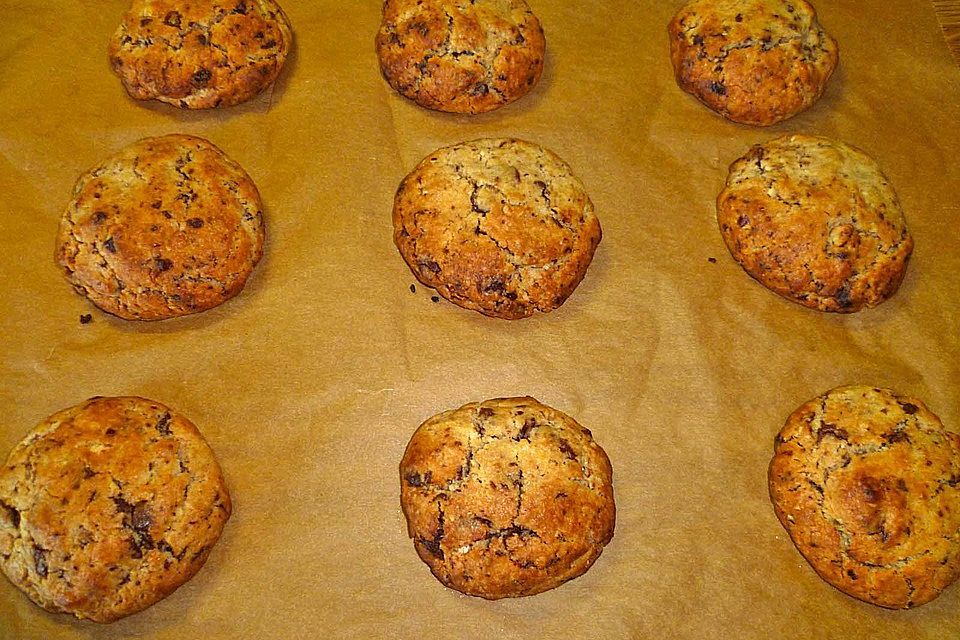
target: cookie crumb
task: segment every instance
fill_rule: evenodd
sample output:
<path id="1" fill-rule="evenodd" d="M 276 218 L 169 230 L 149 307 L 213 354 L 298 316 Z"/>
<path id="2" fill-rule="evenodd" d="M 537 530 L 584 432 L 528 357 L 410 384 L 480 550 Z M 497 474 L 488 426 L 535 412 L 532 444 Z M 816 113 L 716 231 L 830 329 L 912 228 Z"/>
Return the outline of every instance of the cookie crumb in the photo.
<path id="1" fill-rule="evenodd" d="M 416 293 L 416 288 L 415 284 L 410 284 L 409 288 L 411 293 Z"/>
<path id="2" fill-rule="evenodd" d="M 79 320 L 81 324 L 88 324 L 92 322 L 93 318 L 91 314 L 82 314 L 79 316 Z"/>
<path id="3" fill-rule="evenodd" d="M 440 299 L 439 296 L 433 295 L 435 296 L 431 296 L 431 301 L 435 303 L 439 303 Z"/>
<path id="4" fill-rule="evenodd" d="M 717 259 L 714 257 L 708 257 L 708 262 L 712 264 L 716 264 L 717 263 Z"/>

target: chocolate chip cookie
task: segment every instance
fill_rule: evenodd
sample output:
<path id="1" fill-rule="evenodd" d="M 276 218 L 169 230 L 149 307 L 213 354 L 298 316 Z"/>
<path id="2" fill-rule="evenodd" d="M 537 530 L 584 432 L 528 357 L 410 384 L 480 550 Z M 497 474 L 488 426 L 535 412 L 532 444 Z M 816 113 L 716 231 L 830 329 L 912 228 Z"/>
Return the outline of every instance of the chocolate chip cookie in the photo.
<path id="1" fill-rule="evenodd" d="M 136 397 L 103 398 L 97 397 L 46 418 L 16 446 L 0 471 L 0 567 L 12 583 L 43 608 L 98 622 L 109 622 L 142 610 L 173 592 L 202 567 L 231 513 L 231 503 L 219 465 L 206 442 L 191 422 L 159 403 Z"/>
<path id="2" fill-rule="evenodd" d="M 810 107 L 821 95 L 838 62 L 838 45 L 818 23 L 813 7 L 803 0 L 692 0 L 678 12 L 668 26 L 672 62 L 678 85 L 714 111 L 735 122 L 753 125 L 768 125 L 784 120 Z"/>
<path id="3" fill-rule="evenodd" d="M 105 311 L 129 320 L 157 320 L 198 312 L 214 307 L 239 293 L 262 254 L 264 236 L 260 196 L 252 181 L 242 168 L 211 143 L 198 137 L 175 135 L 144 139 L 126 148 L 81 177 L 74 188 L 73 199 L 63 214 L 57 239 L 56 260 L 75 289 Z"/>
<path id="4" fill-rule="evenodd" d="M 590 432 L 566 415 L 529 397 L 488 400 L 439 414 L 424 422 L 411 438 L 400 465 L 401 503 L 417 553 L 441 583 L 466 594 L 491 599 L 526 596 L 549 590 L 586 572 L 614 535 L 615 515 L 611 465 L 604 451 L 593 440 Z"/>
<path id="5" fill-rule="evenodd" d="M 834 312 L 853 312 L 878 305 L 896 292 L 904 276 L 913 246 L 896 193 L 876 162 L 861 151 L 831 139 L 793 134 L 756 146 L 731 165 L 727 182 L 717 201 L 717 218 L 721 234 L 730 252 L 748 274 L 779 295 L 810 308 Z"/>
<path id="6" fill-rule="evenodd" d="M 775 455 L 769 467 L 769 487 L 776 514 L 801 553 L 824 580 L 855 598 L 887 608 L 908 608 L 932 601 L 960 575 L 960 436 L 944 429 L 940 420 L 919 400 L 894 394 L 889 390 L 860 386 L 838 387 L 802 405 L 788 418 L 775 443 Z"/>
<path id="7" fill-rule="evenodd" d="M 252 98 L 274 82 L 283 67 L 292 42 L 291 27 L 284 13 L 274 0 L 134 0 L 109 44 L 109 55 L 112 66 L 130 96 L 140 100 L 157 100 L 183 108 L 200 109 L 234 105 Z"/>
<path id="8" fill-rule="evenodd" d="M 540 23 L 524 0 L 386 0 L 383 9 L 383 20 L 376 38 L 376 47 L 382 73 L 390 85 L 402 95 L 427 108 L 448 112 L 477 113 L 493 110 L 520 98 L 528 93 L 540 78 L 544 65 L 545 39 Z"/>
<path id="9" fill-rule="evenodd" d="M 398 249 L 416 277 L 455 304 L 493 317 L 516 319 L 559 308 L 581 281 L 601 239 L 601 227 L 583 185 L 559 156 L 532 143 L 511 139 L 481 139 L 440 149 L 423 160 L 400 184 L 393 209 L 394 237 Z"/>

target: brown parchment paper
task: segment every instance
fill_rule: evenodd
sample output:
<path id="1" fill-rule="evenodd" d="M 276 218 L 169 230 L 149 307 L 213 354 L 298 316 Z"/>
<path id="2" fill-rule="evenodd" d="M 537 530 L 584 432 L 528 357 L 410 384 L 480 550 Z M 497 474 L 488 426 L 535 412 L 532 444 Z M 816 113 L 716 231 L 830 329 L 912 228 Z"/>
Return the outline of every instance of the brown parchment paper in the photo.
<path id="1" fill-rule="evenodd" d="M 819 0 L 821 21 L 840 43 L 841 64 L 821 101 L 806 113 L 768 129 L 739 126 L 718 118 L 676 87 L 669 64 L 666 25 L 682 0 L 531 0 L 549 43 L 544 77 L 531 95 L 497 112 L 471 117 L 426 111 L 394 94 L 380 76 L 373 46 L 381 0 L 284 0 L 297 43 L 278 85 L 245 106 L 200 113 L 129 100 L 108 67 L 105 50 L 127 2 L 0 1 L 0 402 L 0 457 L 43 417 L 94 395 L 139 394 L 168 404 L 195 421 L 219 455 L 236 509 L 205 568 L 191 582 L 151 609 L 106 627 L 46 613 L 0 579 L 0 639 L 123 638 L 955 638 L 960 636 L 960 584 L 915 611 L 891 612 L 852 600 L 821 581 L 794 548 L 773 514 L 765 487 L 774 434 L 797 405 L 837 384 L 878 384 L 923 398 L 950 428 L 960 429 L 958 297 L 960 286 L 960 78 L 928 0 Z M 489 602 L 444 589 L 416 556 L 399 508 L 398 462 L 419 422 L 439 411 L 489 397 L 526 394 L 565 411 L 591 430 L 614 464 L 618 520 L 615 538 L 588 574 L 550 592 L 525 599 Z M 205 314 L 159 323 L 131 323 L 106 315 L 72 292 L 53 264 L 53 236 L 77 175 L 137 138 L 174 132 L 206 136 L 244 166 L 263 194 L 268 237 L 264 258 L 241 296 Z M 515 322 L 495 320 L 431 299 L 432 292 L 418 285 L 392 245 L 390 214 L 396 184 L 421 158 L 440 146 L 483 136 L 519 136 L 557 151 L 584 180 L 602 223 L 605 236 L 584 282 L 562 308 L 548 315 Z M 714 204 L 730 163 L 751 145 L 791 131 L 828 135 L 861 147 L 880 163 L 898 191 L 917 247 L 900 293 L 877 309 L 849 316 L 821 314 L 784 301 L 748 278 L 730 258 L 715 227 Z"/>

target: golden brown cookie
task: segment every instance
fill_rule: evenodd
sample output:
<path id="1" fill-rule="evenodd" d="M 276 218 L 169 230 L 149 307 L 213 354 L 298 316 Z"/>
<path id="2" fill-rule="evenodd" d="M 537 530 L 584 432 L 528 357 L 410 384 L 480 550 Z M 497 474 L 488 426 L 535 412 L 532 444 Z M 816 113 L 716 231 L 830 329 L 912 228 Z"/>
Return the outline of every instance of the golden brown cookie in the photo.
<path id="1" fill-rule="evenodd" d="M 932 601 L 960 575 L 960 436 L 945 429 L 938 418 L 919 400 L 897 395 L 890 391 L 862 386 L 838 387 L 802 405 L 788 418 L 775 443 L 775 455 L 769 467 L 769 487 L 776 514 L 801 553 L 824 580 L 855 598 L 887 608 L 908 608 Z"/>
<path id="2" fill-rule="evenodd" d="M 528 317 L 536 311 L 547 312 L 560 306 L 582 280 L 601 238 L 601 227 L 582 184 L 566 163 L 553 153 L 531 143 L 512 139 L 482 139 L 442 148 L 423 160 L 401 183 L 397 192 L 393 213 L 395 245 L 418 279 L 457 305 L 496 317 L 510 319 Z"/>
<path id="3" fill-rule="evenodd" d="M 63 214 L 57 239 L 56 260 L 75 289 L 105 311 L 126 319 L 157 320 L 203 311 L 217 305 L 239 293 L 262 254 L 264 235 L 260 197 L 254 184 L 241 167 L 208 141 L 183 134 L 141 140 L 111 157 L 77 180 L 72 201 Z"/>
<path id="4" fill-rule="evenodd" d="M 818 24 L 813 6 L 803 0 L 692 0 L 677 13 L 668 26 L 672 63 L 679 86 L 716 112 L 735 122 L 754 125 L 768 125 L 784 120 L 810 107 L 821 95 L 838 62 L 838 45 Z"/>
<path id="5" fill-rule="evenodd" d="M 539 80 L 544 65 L 545 39 L 539 21 L 524 0 L 386 0 L 383 9 L 383 19 L 375 42 L 382 73 L 392 87 L 406 97 L 425 107 L 446 112 L 477 113 L 493 110 L 526 95 Z"/>
<path id="6" fill-rule="evenodd" d="M 137 397 L 97 398 L 57 413 L 43 421 L 16 446 L 0 471 L 0 567 L 12 583 L 43 608 L 98 622 L 109 622 L 142 610 L 173 592 L 202 567 L 231 513 L 231 503 L 219 465 L 206 442 L 193 424 L 159 403 Z"/>
<path id="7" fill-rule="evenodd" d="M 424 422 L 411 438 L 400 465 L 401 503 L 417 553 L 443 584 L 466 594 L 492 599 L 533 595 L 553 588 L 586 572 L 614 535 L 615 515 L 611 465 L 604 451 L 593 440 L 590 432 L 566 415 L 529 397 L 487 400 L 439 414 Z"/>
<path id="8" fill-rule="evenodd" d="M 140 100 L 154 99 L 184 108 L 199 109 L 233 105 L 250 99 L 274 82 L 283 66 L 292 42 L 292 32 L 286 16 L 274 0 L 134 0 L 109 45 L 110 62 L 129 95 Z"/>
<path id="9" fill-rule="evenodd" d="M 730 252 L 748 274 L 779 295 L 810 308 L 834 312 L 853 312 L 878 305 L 896 292 L 904 276 L 913 245 L 895 191 L 874 160 L 856 149 L 831 139 L 793 134 L 756 146 L 731 165 L 727 182 L 717 201 L 717 219 L 721 233 Z"/>

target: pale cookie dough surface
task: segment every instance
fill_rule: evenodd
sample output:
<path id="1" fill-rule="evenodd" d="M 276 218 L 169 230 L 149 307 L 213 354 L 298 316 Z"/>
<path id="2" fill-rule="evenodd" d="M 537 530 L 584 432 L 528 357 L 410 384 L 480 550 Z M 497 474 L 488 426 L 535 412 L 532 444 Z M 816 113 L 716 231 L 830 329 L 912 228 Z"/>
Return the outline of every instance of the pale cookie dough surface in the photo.
<path id="1" fill-rule="evenodd" d="M 12 452 L 0 472 L 0 568 L 13 583 L 42 608 L 100 622 L 109 622 L 141 610 L 170 594 L 202 567 L 231 513 L 231 503 L 218 462 L 193 423 L 158 403 L 137 397 L 95 398 L 58 413 L 41 422 Z"/>
<path id="2" fill-rule="evenodd" d="M 442 148 L 425 159 L 402 181 L 396 195 L 393 214 L 395 244 L 417 278 L 455 304 L 494 317 L 514 319 L 552 310 L 563 304 L 583 278 L 601 239 L 601 227 L 582 183 L 558 156 L 532 143 L 511 139 L 482 139 Z"/>
<path id="3" fill-rule="evenodd" d="M 756 146 L 731 165 L 727 182 L 717 201 L 717 218 L 721 234 L 730 252 L 747 273 L 769 289 L 790 300 L 817 310 L 846 313 L 877 306 L 896 292 L 904 276 L 913 246 L 897 195 L 875 161 L 857 149 L 827 138 L 793 134 Z"/>
<path id="4" fill-rule="evenodd" d="M 495 399 L 444 412 L 424 422 L 410 440 L 400 466 L 401 504 L 418 554 L 442 583 L 466 594 L 492 599 L 532 595 L 555 587 L 586 572 L 614 535 L 615 511 L 610 461 L 588 431 L 566 415 L 528 397 Z"/>
<path id="5" fill-rule="evenodd" d="M 887 608 L 910 608 L 933 600 L 960 575 L 960 436 L 946 429 L 921 401 L 871 387 L 849 386 L 835 389 L 802 405 L 787 420 L 775 441 L 775 455 L 769 467 L 769 488 L 776 514 L 799 550 L 823 579 L 850 596 Z"/>
<path id="6" fill-rule="evenodd" d="M 258 190 L 243 169 L 210 142 L 196 137 L 177 134 L 137 141 L 79 178 L 72 199 L 62 217 L 56 243 L 56 261 L 73 287 L 103 310 L 128 320 L 159 320 L 204 311 L 238 294 L 261 256 L 264 239 L 262 207 Z"/>

